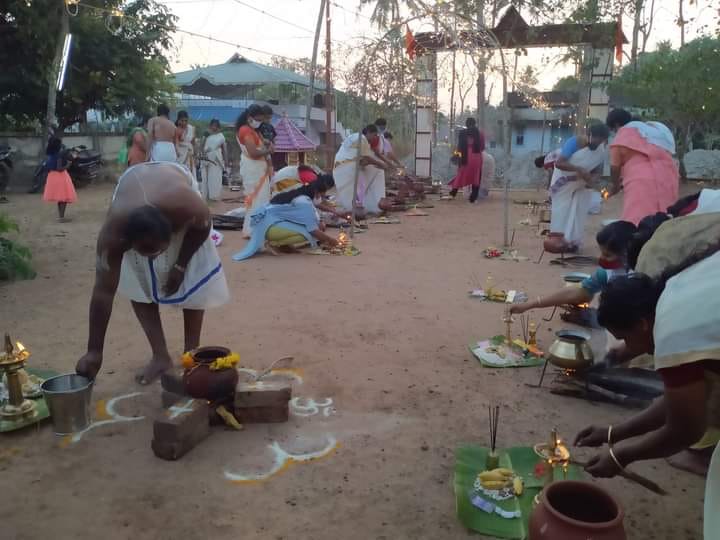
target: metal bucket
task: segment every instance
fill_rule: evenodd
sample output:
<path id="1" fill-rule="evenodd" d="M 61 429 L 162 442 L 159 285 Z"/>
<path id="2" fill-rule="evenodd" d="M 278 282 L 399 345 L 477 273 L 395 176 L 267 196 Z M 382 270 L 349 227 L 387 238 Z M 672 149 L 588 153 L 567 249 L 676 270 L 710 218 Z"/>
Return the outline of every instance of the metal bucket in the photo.
<path id="1" fill-rule="evenodd" d="M 57 376 L 46 380 L 41 386 L 51 416 L 55 435 L 65 435 L 82 431 L 88 427 L 91 421 L 91 411 L 90 406 L 93 382 L 85 377 L 73 373 Z"/>

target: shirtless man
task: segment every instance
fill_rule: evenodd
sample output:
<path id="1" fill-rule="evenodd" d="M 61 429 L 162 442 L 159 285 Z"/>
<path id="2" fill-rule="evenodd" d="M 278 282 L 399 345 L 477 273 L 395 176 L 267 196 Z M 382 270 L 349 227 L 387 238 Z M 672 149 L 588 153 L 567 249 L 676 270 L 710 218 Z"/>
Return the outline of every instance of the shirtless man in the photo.
<path id="1" fill-rule="evenodd" d="M 175 143 L 176 135 L 176 126 L 169 118 L 169 107 L 163 103 L 157 106 L 157 115 L 149 120 L 147 127 L 149 141 L 150 155 L 150 161 L 158 161 L 177 162 L 177 151 Z"/>
<path id="2" fill-rule="evenodd" d="M 184 318 L 184 352 L 199 347 L 204 309 L 221 305 L 230 298 L 220 259 L 210 237 L 211 221 L 207 205 L 192 187 L 192 179 L 184 168 L 177 164 L 151 162 L 136 165 L 128 169 L 119 180 L 111 205 L 97 242 L 96 278 L 89 309 L 89 335 L 87 352 L 76 364 L 77 373 L 94 379 L 102 365 L 104 342 L 116 291 L 129 298 L 135 313 L 150 343 L 153 358 L 135 379 L 141 384 L 149 384 L 172 365 L 160 318 L 159 304 L 168 304 L 182 307 Z"/>

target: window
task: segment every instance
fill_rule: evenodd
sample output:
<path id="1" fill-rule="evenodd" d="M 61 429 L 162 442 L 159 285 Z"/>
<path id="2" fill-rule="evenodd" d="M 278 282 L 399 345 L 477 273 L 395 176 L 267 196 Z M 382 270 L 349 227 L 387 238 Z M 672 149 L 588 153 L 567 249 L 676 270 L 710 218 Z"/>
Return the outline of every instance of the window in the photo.
<path id="1" fill-rule="evenodd" d="M 515 142 L 516 146 L 523 146 L 524 144 L 524 134 L 525 130 L 524 126 L 518 126 L 516 129 L 516 133 Z"/>

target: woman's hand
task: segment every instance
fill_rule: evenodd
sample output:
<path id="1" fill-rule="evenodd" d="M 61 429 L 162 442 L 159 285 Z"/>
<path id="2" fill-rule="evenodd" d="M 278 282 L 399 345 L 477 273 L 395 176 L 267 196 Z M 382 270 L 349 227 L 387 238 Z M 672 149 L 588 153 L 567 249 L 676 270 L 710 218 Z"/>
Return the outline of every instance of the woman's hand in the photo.
<path id="1" fill-rule="evenodd" d="M 181 285 L 184 279 L 184 272 L 181 271 L 174 267 L 169 272 L 164 291 L 167 296 L 171 296 L 177 292 Z"/>
<path id="2" fill-rule="evenodd" d="M 529 302 L 525 302 L 523 303 L 517 304 L 513 304 L 510 308 L 510 310 L 509 310 L 511 314 L 522 314 L 531 309 L 532 309 L 532 304 L 528 303 Z"/>
<path id="3" fill-rule="evenodd" d="M 608 434 L 608 426 L 591 425 L 580 431 L 575 438 L 574 443 L 575 446 L 584 447 L 597 447 L 607 442 Z"/>
<path id="4" fill-rule="evenodd" d="M 86 377 L 89 379 L 94 380 L 102 365 L 103 360 L 103 356 L 102 352 L 96 351 L 88 351 L 84 356 L 79 359 L 76 366 L 76 373 Z"/>
<path id="5" fill-rule="evenodd" d="M 609 450 L 599 454 L 590 459 L 585 467 L 585 471 L 595 477 L 606 478 L 610 478 L 615 476 L 622 471 L 610 454 Z"/>

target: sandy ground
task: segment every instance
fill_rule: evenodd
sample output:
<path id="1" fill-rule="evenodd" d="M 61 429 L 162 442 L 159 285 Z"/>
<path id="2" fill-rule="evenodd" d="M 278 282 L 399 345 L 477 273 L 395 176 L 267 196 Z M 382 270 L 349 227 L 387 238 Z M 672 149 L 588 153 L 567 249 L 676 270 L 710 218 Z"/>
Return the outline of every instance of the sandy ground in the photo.
<path id="1" fill-rule="evenodd" d="M 160 461 L 151 453 L 152 418 L 159 410 L 160 386 L 138 387 L 132 376 L 148 358 L 148 346 L 126 300 L 117 299 L 108 335 L 104 368 L 93 389 L 95 402 L 141 392 L 114 402 L 114 413 L 133 420 L 98 425 L 75 443 L 55 438 L 49 426 L 0 437 L 0 520 L 3 539 L 164 539 L 404 539 L 477 538 L 458 523 L 452 490 L 453 450 L 461 442 L 487 443 L 487 403 L 502 403 L 499 446 L 515 446 L 544 440 L 553 425 L 568 439 L 590 422 L 616 422 L 631 413 L 624 409 L 560 397 L 524 385 L 538 380 L 540 368 L 494 370 L 482 368 L 467 351 L 469 341 L 502 332 L 502 307 L 468 299 L 473 274 L 483 278 L 491 272 L 498 285 L 538 295 L 560 287 L 563 270 L 546 264 L 484 260 L 481 249 L 502 241 L 502 206 L 499 192 L 476 207 L 460 201 L 436 203 L 429 217 L 404 217 L 402 225 L 377 225 L 357 238 L 360 257 L 295 255 L 257 257 L 240 264 L 228 259 L 242 244 L 239 233 L 228 233 L 221 251 L 234 300 L 226 308 L 207 313 L 203 343 L 227 345 L 241 354 L 243 367 L 259 369 L 281 356 L 292 355 L 303 379 L 293 387 L 298 400 L 289 424 L 251 426 L 241 433 L 219 430 L 179 462 Z M 23 239 L 34 250 L 38 279 L 0 286 L 0 326 L 33 350 L 32 365 L 69 372 L 84 349 L 87 336 L 87 308 L 93 280 L 95 238 L 111 194 L 110 185 L 81 190 L 79 203 L 68 209 L 73 223 L 57 224 L 53 208 L 35 196 L 15 195 L 3 209 L 20 221 Z M 630 539 L 700 539 L 704 481 L 658 461 L 631 466 L 669 489 L 673 496 L 661 498 L 619 479 L 601 481 L 624 505 Z M 182 330 L 180 312 L 168 308 L 163 315 L 172 354 L 181 354 Z M 521 253 L 536 259 L 540 245 L 532 230 L 518 226 L 515 242 Z M 297 459 L 264 481 L 243 484 L 229 480 L 266 474 L 291 454 Z M 620 201 L 613 201 L 603 216 L 593 216 L 588 231 L 589 244 L 602 219 L 617 215 Z M 540 329 L 541 345 L 548 346 L 561 323 L 556 320 Z M 512 224 L 526 216 L 524 207 L 512 206 Z M 592 452 L 578 450 L 577 457 L 586 459 Z"/>

